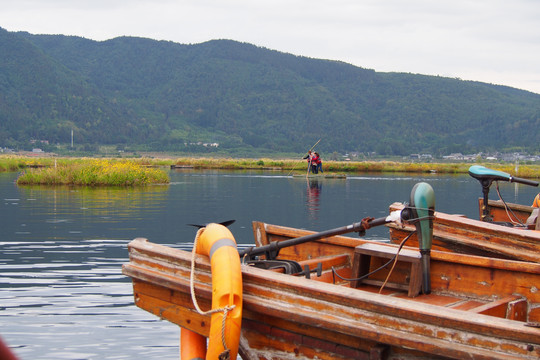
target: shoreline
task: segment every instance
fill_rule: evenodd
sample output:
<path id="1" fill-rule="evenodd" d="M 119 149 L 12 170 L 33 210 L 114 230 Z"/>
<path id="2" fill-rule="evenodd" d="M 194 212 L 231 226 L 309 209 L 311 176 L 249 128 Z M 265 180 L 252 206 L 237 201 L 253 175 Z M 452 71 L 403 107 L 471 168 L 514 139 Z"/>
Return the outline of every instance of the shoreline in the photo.
<path id="1" fill-rule="evenodd" d="M 413 173 L 420 174 L 424 173 L 441 174 L 467 174 L 470 166 L 475 165 L 482 165 L 486 167 L 505 172 L 513 176 L 535 179 L 540 179 L 540 164 L 524 164 L 494 163 L 481 161 L 475 162 L 404 162 L 385 160 L 355 161 L 337 161 L 323 160 L 323 168 L 324 172 L 336 174 L 369 173 Z M 261 158 L 257 159 L 233 158 L 179 157 L 175 158 L 163 155 L 165 157 L 133 158 L 123 158 L 111 157 L 110 160 L 126 160 L 146 167 L 168 167 L 172 169 L 204 169 L 281 171 L 291 173 L 303 173 L 306 169 L 306 161 L 301 159 L 279 159 Z M 0 172 L 15 172 L 34 167 L 52 167 L 58 164 L 67 165 L 106 158 L 80 157 L 48 157 L 0 155 Z"/>

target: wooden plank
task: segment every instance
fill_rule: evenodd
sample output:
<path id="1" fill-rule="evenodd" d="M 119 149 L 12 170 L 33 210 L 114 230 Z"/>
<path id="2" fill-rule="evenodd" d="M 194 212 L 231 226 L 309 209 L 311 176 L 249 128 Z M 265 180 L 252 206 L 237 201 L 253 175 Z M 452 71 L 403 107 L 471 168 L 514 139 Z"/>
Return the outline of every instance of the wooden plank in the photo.
<path id="1" fill-rule="evenodd" d="M 322 265 L 322 270 L 327 270 L 333 267 L 339 266 L 350 265 L 350 256 L 346 254 L 331 256 L 322 258 L 318 258 L 305 260 L 300 261 L 299 263 L 302 267 L 306 265 L 310 266 L 313 270 L 320 262 Z"/>
<path id="2" fill-rule="evenodd" d="M 462 310 L 466 311 L 475 308 L 485 303 L 474 300 L 464 300 L 459 302 L 449 305 L 449 307 L 460 310 Z"/>
<path id="3" fill-rule="evenodd" d="M 513 320 L 526 322 L 528 319 L 528 303 L 526 299 L 516 299 L 518 300 L 511 301 L 508 305 L 507 313 L 506 318 Z"/>
<path id="4" fill-rule="evenodd" d="M 370 268 L 370 256 L 366 255 L 359 252 L 355 252 L 354 255 L 351 276 L 354 280 L 350 281 L 350 288 L 358 288 L 363 281 L 357 280 L 363 273 L 364 275 L 368 273 Z"/>
<path id="5" fill-rule="evenodd" d="M 350 287 L 356 288 L 362 282 L 372 285 L 382 285 L 402 290 L 408 289 L 408 297 L 416 297 L 421 292 L 421 277 L 420 252 L 407 249 L 402 249 L 398 254 L 397 251 L 399 249 L 372 243 L 366 243 L 355 247 L 355 252 L 353 268 L 353 277 L 355 280 L 351 281 Z M 409 280 L 407 284 L 393 282 L 379 281 L 371 279 L 357 280 L 357 279 L 367 275 L 370 271 L 370 266 L 372 257 L 392 258 L 396 257 L 396 252 L 398 261 L 411 263 L 409 271 Z"/>
<path id="6" fill-rule="evenodd" d="M 209 336 L 210 326 L 210 316 L 201 315 L 195 310 L 189 308 L 189 306 L 179 306 L 179 304 L 164 301 L 158 297 L 152 296 L 145 293 L 135 293 L 137 298 L 136 305 L 141 308 L 163 319 L 207 337 Z"/>
<path id="7" fill-rule="evenodd" d="M 368 255 L 373 256 L 388 258 L 393 258 L 396 254 L 398 249 L 394 247 L 390 247 L 379 244 L 373 243 L 365 243 L 355 247 L 355 253 L 357 252 Z M 399 251 L 398 256 L 398 261 L 414 262 L 415 263 L 420 261 L 421 256 L 419 252 L 420 251 L 404 248 Z"/>
<path id="8" fill-rule="evenodd" d="M 266 237 L 266 231 L 264 227 L 264 223 L 260 222 L 254 222 L 256 221 L 252 222 L 252 226 L 254 235 L 255 243 L 258 247 L 268 244 L 268 241 Z"/>
<path id="9" fill-rule="evenodd" d="M 508 317 L 507 316 L 507 312 L 508 308 L 510 302 L 520 299 L 520 297 L 516 296 L 509 296 L 504 298 L 484 304 L 476 308 L 470 309 L 469 311 L 477 313 L 482 314 L 504 318 Z"/>

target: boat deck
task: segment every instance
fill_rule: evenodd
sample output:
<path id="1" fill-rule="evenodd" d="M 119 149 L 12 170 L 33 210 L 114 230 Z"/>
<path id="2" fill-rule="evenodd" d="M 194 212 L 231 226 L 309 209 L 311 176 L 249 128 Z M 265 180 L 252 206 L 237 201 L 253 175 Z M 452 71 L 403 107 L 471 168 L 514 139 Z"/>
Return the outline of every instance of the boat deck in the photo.
<path id="1" fill-rule="evenodd" d="M 527 321 L 527 301 L 524 297 L 517 295 L 510 295 L 499 298 L 480 298 L 448 293 L 439 293 L 421 294 L 417 293 L 412 296 L 409 290 L 410 273 L 404 275 L 406 283 L 384 283 L 381 278 L 386 276 L 388 272 L 375 277 L 379 280 L 369 278 L 361 282 L 343 280 L 333 274 L 332 267 L 343 278 L 350 279 L 354 270 L 354 260 L 351 268 L 349 255 L 337 255 L 328 257 L 301 261 L 298 262 L 302 268 L 315 269 L 320 266 L 321 276 L 310 274 L 310 279 L 321 282 L 337 284 L 346 287 L 351 287 L 360 290 L 396 298 L 412 300 L 416 302 L 440 306 L 445 308 L 466 311 L 473 313 L 487 315 L 519 321 Z M 407 270 L 407 264 L 400 264 L 400 276 L 403 277 L 403 269 Z M 283 272 L 283 269 L 274 269 L 275 272 Z M 377 267 L 383 262 L 376 262 Z M 411 250 L 404 249 L 408 251 L 415 253 Z"/>

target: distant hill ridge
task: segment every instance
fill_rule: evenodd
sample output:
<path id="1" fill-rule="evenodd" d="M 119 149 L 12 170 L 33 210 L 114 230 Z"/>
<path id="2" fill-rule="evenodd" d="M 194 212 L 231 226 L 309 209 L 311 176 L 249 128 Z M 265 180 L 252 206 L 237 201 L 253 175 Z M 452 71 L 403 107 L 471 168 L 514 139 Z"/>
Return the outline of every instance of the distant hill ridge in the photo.
<path id="1" fill-rule="evenodd" d="M 399 73 L 382 73 L 340 62 L 301 57 L 230 40 L 215 40 L 193 45 L 131 37 L 122 37 L 100 42 L 72 36 L 54 35 L 34 35 L 24 32 L 8 32 L 0 27 L 0 146 L 20 146 L 34 139 L 47 140 L 51 143 L 69 143 L 72 129 L 78 144 L 113 144 L 130 146 L 141 150 L 174 151 L 196 142 L 219 143 L 219 147 L 206 150 L 236 152 L 262 151 L 277 152 L 304 152 L 319 139 L 323 138 L 318 148 L 322 151 L 374 152 L 387 155 L 406 155 L 413 153 L 449 154 L 453 152 L 504 151 L 540 152 L 540 95 L 508 87 L 441 77 Z"/>

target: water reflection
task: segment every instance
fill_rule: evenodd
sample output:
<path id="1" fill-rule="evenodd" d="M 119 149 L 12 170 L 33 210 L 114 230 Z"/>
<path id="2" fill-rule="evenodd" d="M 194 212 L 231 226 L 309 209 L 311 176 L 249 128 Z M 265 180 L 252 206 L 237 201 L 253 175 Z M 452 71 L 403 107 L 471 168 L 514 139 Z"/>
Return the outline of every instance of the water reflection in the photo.
<path id="1" fill-rule="evenodd" d="M 21 359 L 101 359 L 178 358 L 178 327 L 134 307 L 131 281 L 121 274 L 121 265 L 127 261 L 127 242 L 136 237 L 145 237 L 154 242 L 191 251 L 196 230 L 186 224 L 236 219 L 230 228 L 240 247 L 253 244 L 251 221 L 255 220 L 294 227 L 320 231 L 347 225 L 367 217 L 385 216 L 392 201 L 408 201 L 411 189 L 418 181 L 427 181 L 434 187 L 437 210 L 478 218 L 477 199 L 481 194 L 481 188 L 477 181 L 467 176 L 437 176 L 433 175 L 401 176 L 361 175 L 341 180 L 293 178 L 277 172 L 232 172 L 211 170 L 171 172 L 171 185 L 131 188 L 17 187 L 14 183 L 17 174 L 0 174 L 0 224 L 2 228 L 0 244 L 0 335 L 6 343 L 13 347 Z M 501 193 L 515 198 L 518 203 L 530 204 L 537 192 L 535 188 L 501 184 Z M 368 231 L 365 238 L 381 240 L 387 237 L 387 231 L 381 227 Z M 497 198 L 493 190 L 489 198 Z"/>
<path id="2" fill-rule="evenodd" d="M 129 188 L 113 187 L 91 187 L 45 186 L 20 186 L 18 189 L 22 197 L 31 201 L 51 201 L 50 211 L 56 215 L 61 214 L 66 214 L 65 204 L 69 204 L 69 210 L 75 209 L 88 212 L 91 216 L 109 217 L 112 210 L 116 215 L 123 216 L 133 216 L 138 209 L 144 208 L 156 208 L 163 203 L 163 198 L 169 190 L 168 186 L 128 187 Z"/>
<path id="3" fill-rule="evenodd" d="M 323 186 L 322 182 L 317 179 L 308 179 L 307 182 L 307 197 L 306 204 L 310 221 L 317 221 L 318 219 L 320 197 L 322 190 L 322 186 Z"/>
<path id="4" fill-rule="evenodd" d="M 0 321 L 3 337 L 21 359 L 133 359 L 142 354 L 149 358 L 177 355 L 178 337 L 177 328 L 171 324 L 166 324 L 149 314 L 136 310 L 133 305 L 133 297 L 131 285 L 121 273 L 121 266 L 126 260 L 125 252 L 128 240 L 115 240 L 99 239 L 81 240 L 74 239 L 59 241 L 0 241 L 0 266 L 2 270 L 0 277 Z M 164 338 L 157 348 L 152 341 L 145 341 L 146 331 L 154 331 Z"/>

